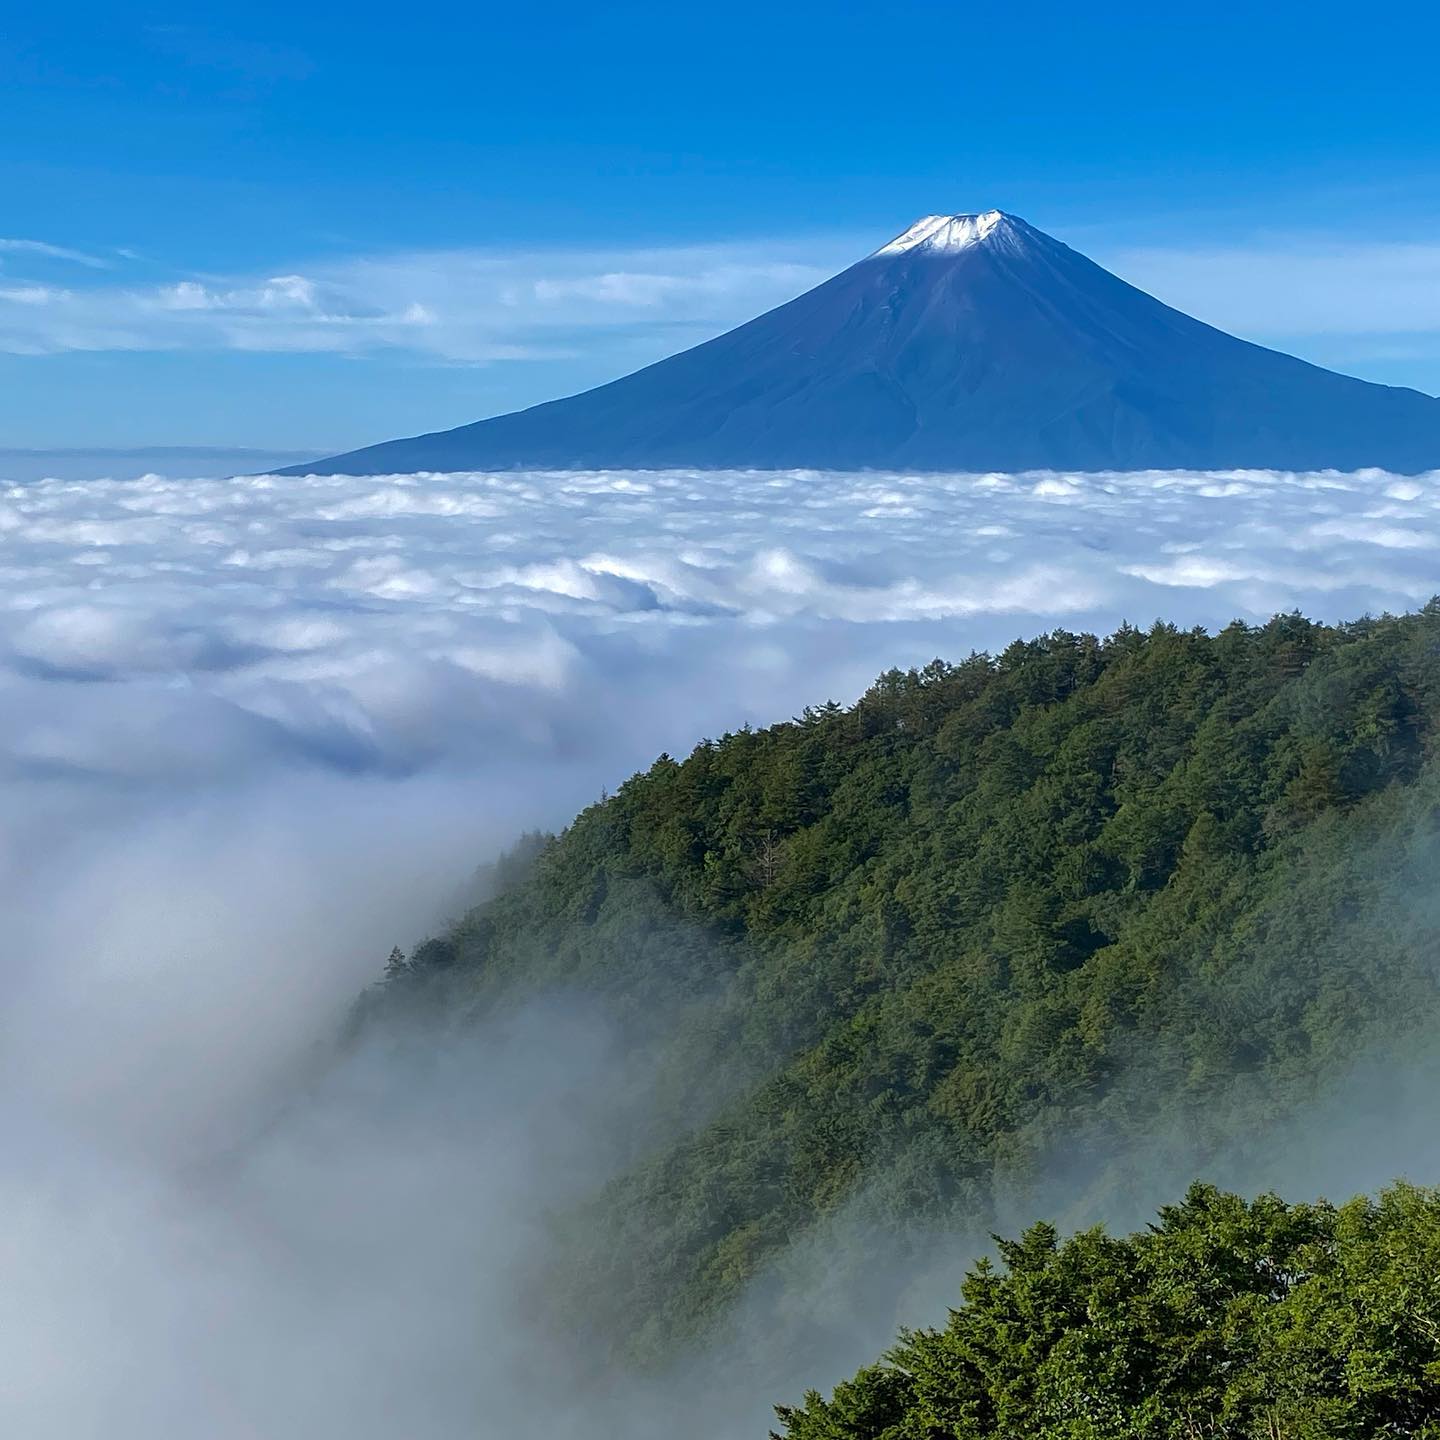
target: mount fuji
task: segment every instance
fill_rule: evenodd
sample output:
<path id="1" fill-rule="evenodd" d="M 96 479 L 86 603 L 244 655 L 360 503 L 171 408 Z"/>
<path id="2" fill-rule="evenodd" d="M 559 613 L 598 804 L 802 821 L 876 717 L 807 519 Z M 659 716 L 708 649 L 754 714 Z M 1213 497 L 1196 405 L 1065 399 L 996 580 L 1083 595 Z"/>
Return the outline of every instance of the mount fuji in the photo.
<path id="1" fill-rule="evenodd" d="M 1231 336 L 1163 304 L 1017 217 L 993 210 L 983 214 L 932 215 L 820 286 L 710 341 L 587 392 L 450 430 L 387 442 L 280 473 L 343 474 L 538 468 L 784 468 L 954 470 L 1250 468 L 1420 471 L 1440 467 L 1440 399 L 1350 378 Z"/>

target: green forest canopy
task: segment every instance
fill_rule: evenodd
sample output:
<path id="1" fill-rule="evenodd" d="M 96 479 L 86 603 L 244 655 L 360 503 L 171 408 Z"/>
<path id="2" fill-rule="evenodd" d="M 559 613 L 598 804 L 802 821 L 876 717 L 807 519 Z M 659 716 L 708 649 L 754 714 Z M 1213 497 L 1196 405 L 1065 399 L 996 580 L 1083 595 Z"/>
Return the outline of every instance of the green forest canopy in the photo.
<path id="1" fill-rule="evenodd" d="M 596 999 L 663 1071 L 658 1115 L 631 1164 L 570 1227 L 564 1305 L 631 1356 L 652 1356 L 705 1331 L 769 1260 L 849 1206 L 896 1231 L 990 1227 L 999 1186 L 1013 1191 L 1061 1144 L 1083 1132 L 1094 1155 L 1119 1155 L 1163 1129 L 1187 1134 L 1196 1166 L 1240 1132 L 1265 1133 L 1375 1042 L 1432 1029 L 1437 1012 L 1433 879 L 1440 811 L 1440 606 L 1414 615 L 1323 626 L 1293 614 L 1217 632 L 1124 628 L 1107 638 L 1058 632 L 966 660 L 886 673 L 851 707 L 823 704 L 786 723 L 705 740 L 682 762 L 665 755 L 552 838 L 535 837 L 502 867 L 496 895 L 392 965 L 361 1009 L 365 1024 L 406 1013 L 452 1033 L 530 993 L 576 990 Z"/>
<path id="2" fill-rule="evenodd" d="M 1060 1243 L 1052 1225 L 1035 1225 L 1019 1241 L 1001 1242 L 1002 1268 L 981 1264 L 964 1282 L 962 1303 L 944 1328 L 909 1331 L 886 1357 L 839 1386 L 829 1400 L 812 1391 L 799 1406 L 778 1408 L 785 1440 L 1177 1440 L 1352 1440 L 1440 1434 L 1440 1192 L 1404 1186 L 1341 1206 L 1284 1203 L 1271 1194 L 1250 1202 L 1198 1184 L 1150 1228 L 1119 1240 L 1093 1228 Z"/>

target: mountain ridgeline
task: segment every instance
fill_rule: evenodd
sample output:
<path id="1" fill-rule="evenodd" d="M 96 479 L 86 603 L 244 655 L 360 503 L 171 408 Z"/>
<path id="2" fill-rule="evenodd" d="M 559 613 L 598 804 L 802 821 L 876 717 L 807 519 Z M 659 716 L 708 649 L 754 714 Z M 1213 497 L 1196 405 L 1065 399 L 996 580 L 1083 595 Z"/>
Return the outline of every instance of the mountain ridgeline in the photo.
<path id="1" fill-rule="evenodd" d="M 1163 304 L 1017 217 L 993 211 L 983 215 L 928 216 L 881 249 L 800 297 L 700 345 L 590 391 L 450 430 L 387 442 L 280 473 L 369 474 L 427 471 L 628 468 L 793 468 L 977 471 L 1260 468 L 1421 471 L 1440 467 L 1440 399 L 1343 376 L 1229 335 Z"/>
<path id="2" fill-rule="evenodd" d="M 1076 1193 L 1151 1203 L 1165 1137 L 1182 1136 L 1186 1168 L 1248 1142 L 1267 1152 L 1282 1142 L 1289 1116 L 1337 1083 L 1382 1035 L 1391 1055 L 1432 1030 L 1438 1013 L 1435 866 L 1440 829 L 1440 603 L 1414 615 L 1327 627 L 1291 614 L 1210 634 L 1163 625 L 1099 637 L 1058 632 L 988 655 L 885 674 L 853 706 L 822 705 L 789 722 L 703 741 L 685 761 L 663 756 L 552 838 L 537 838 L 502 867 L 496 895 L 392 965 L 360 1009 L 362 1025 L 407 1016 L 453 1035 L 533 994 L 588 995 L 662 1071 L 659 1120 L 635 1144 L 634 1159 L 567 1230 L 566 1307 L 631 1357 L 653 1357 L 706 1329 L 786 1247 L 846 1214 L 915 1240 L 961 1224 L 974 1235 L 1062 1153 Z"/>

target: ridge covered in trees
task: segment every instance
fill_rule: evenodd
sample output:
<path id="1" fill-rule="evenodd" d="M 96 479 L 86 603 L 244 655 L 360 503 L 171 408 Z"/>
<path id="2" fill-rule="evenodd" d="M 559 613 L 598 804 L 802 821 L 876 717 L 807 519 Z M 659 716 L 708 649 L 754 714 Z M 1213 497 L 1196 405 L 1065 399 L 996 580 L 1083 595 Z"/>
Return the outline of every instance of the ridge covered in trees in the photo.
<path id="1" fill-rule="evenodd" d="M 1079 1135 L 1089 1157 L 1121 1156 L 1160 1132 L 1185 1134 L 1191 1174 L 1239 1135 L 1268 1135 L 1383 1035 L 1395 1045 L 1433 1025 L 1437 1008 L 1433 874 L 1440 829 L 1440 605 L 1414 615 L 1323 626 L 1292 614 L 1216 632 L 1123 628 L 1107 638 L 1058 631 L 990 655 L 884 674 L 853 706 L 821 705 L 788 722 L 702 741 L 684 761 L 664 755 L 553 837 L 531 837 L 492 879 L 493 897 L 391 965 L 361 1009 L 365 1024 L 404 1013 L 455 1031 L 529 993 L 581 993 L 598 1003 L 658 1067 L 657 1108 L 625 1168 L 559 1238 L 569 1308 L 632 1356 L 654 1355 L 705 1329 L 772 1259 L 840 1213 L 862 1213 L 897 1233 L 990 1228 L 998 1203 Z"/>

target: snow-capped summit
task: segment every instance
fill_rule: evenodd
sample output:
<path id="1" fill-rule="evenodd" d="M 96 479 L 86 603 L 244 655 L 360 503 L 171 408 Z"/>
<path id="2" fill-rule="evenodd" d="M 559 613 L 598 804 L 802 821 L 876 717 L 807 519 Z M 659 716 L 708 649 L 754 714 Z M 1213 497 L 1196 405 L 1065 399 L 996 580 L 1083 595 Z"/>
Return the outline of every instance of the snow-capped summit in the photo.
<path id="1" fill-rule="evenodd" d="M 982 241 L 1011 218 L 997 209 L 975 214 L 931 215 L 923 217 L 887 244 L 874 253 L 876 257 L 911 251 L 940 254 L 957 252 Z"/>
<path id="2" fill-rule="evenodd" d="M 1225 334 L 1164 305 L 1017 217 L 995 210 L 974 214 L 932 215 L 817 288 L 715 339 L 591 391 L 456 429 L 383 444 L 296 470 L 364 474 L 406 471 L 704 467 L 992 471 L 1257 468 L 1421 471 L 1440 467 L 1440 400 L 1342 376 Z"/>

